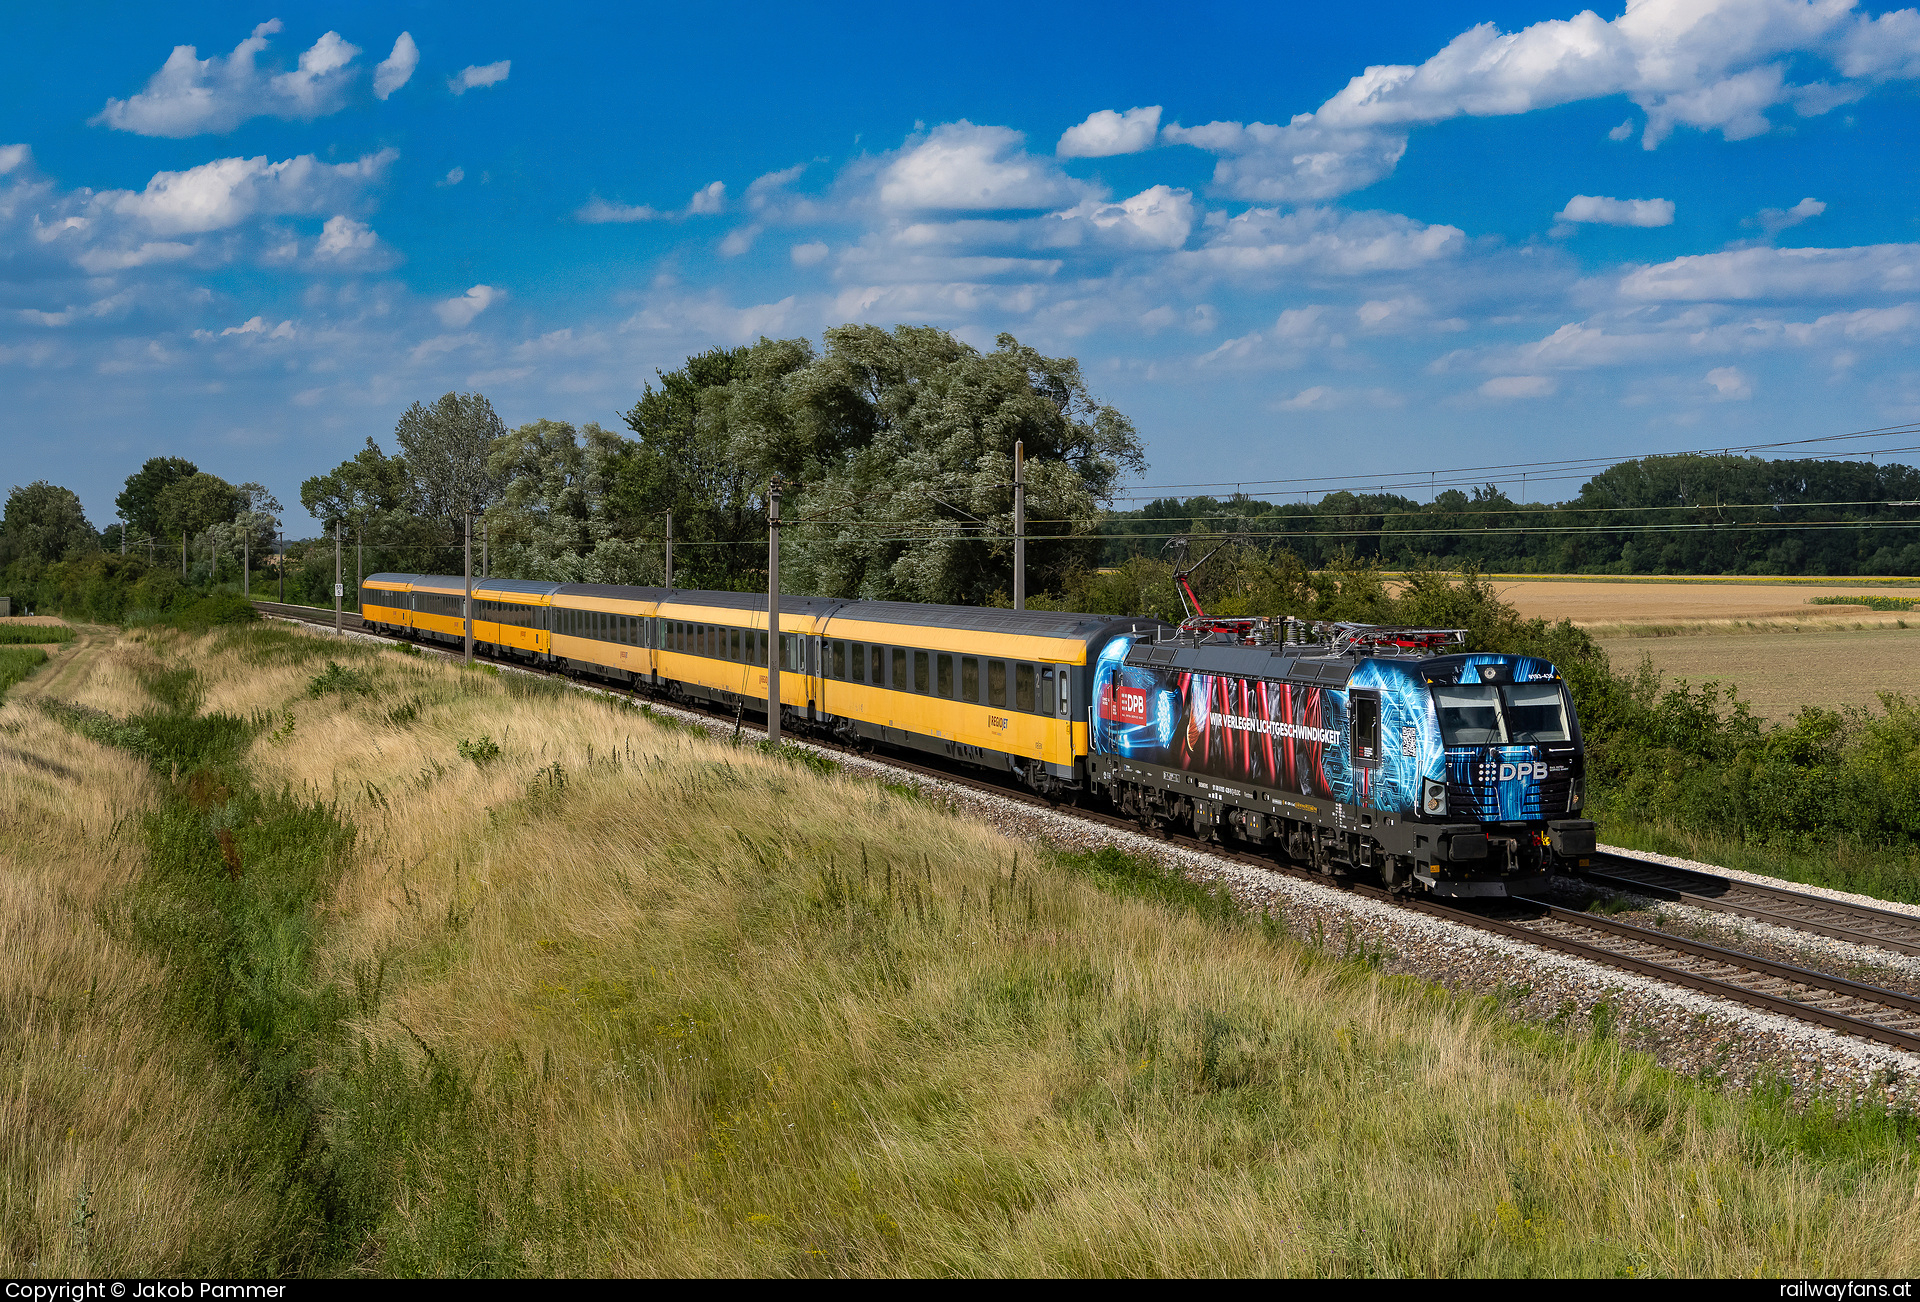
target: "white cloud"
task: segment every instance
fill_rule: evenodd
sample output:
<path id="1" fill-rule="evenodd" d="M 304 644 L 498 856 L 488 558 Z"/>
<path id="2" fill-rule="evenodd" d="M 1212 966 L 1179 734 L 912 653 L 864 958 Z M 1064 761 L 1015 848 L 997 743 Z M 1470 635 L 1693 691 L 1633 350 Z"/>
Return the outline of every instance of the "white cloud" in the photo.
<path id="1" fill-rule="evenodd" d="M 1098 231 L 1112 235 L 1129 244 L 1177 250 L 1185 244 L 1194 224 L 1195 213 L 1190 191 L 1157 185 L 1119 203 L 1105 203 L 1090 199 L 1071 209 L 1051 214 L 1054 219 L 1088 222 Z"/>
<path id="2" fill-rule="evenodd" d="M 658 210 L 649 205 L 620 205 L 596 197 L 574 213 L 576 221 L 589 224 L 647 222 L 656 220 L 679 221 L 695 215 L 713 215 L 724 211 L 726 204 L 726 188 L 723 182 L 715 181 L 695 192 L 686 208 L 681 210 Z"/>
<path id="3" fill-rule="evenodd" d="M 1920 11 L 1909 8 L 1887 13 L 1871 20 L 1862 20 L 1849 32 L 1844 43 L 1840 66 L 1845 76 L 1871 79 L 1920 78 Z"/>
<path id="4" fill-rule="evenodd" d="M 383 101 L 410 81 L 419 61 L 419 50 L 409 32 L 403 31 L 396 40 L 388 58 L 376 66 L 373 82 L 373 91 L 376 97 Z"/>
<path id="5" fill-rule="evenodd" d="M 790 249 L 790 256 L 794 266 L 807 267 L 815 265 L 824 260 L 829 254 L 829 246 L 823 242 L 810 242 L 792 245 Z"/>
<path id="6" fill-rule="evenodd" d="M 904 150 L 884 171 L 879 186 L 880 203 L 891 209 L 1007 210 L 1052 208 L 1072 204 L 1086 194 L 1087 188 L 1058 170 L 1053 161 L 1025 153 L 1023 134 L 1004 127 L 974 125 L 964 120 L 938 127 L 923 141 Z"/>
<path id="7" fill-rule="evenodd" d="M 472 286 L 463 296 L 446 300 L 435 306 L 435 311 L 445 326 L 451 330 L 462 329 L 493 303 L 506 297 L 505 291 L 483 284 Z"/>
<path id="8" fill-rule="evenodd" d="M 1480 385 L 1478 391 L 1484 397 L 1499 399 L 1533 398 L 1548 396 L 1556 391 L 1557 384 L 1551 377 L 1535 375 L 1519 376 L 1500 376 L 1492 378 Z"/>
<path id="9" fill-rule="evenodd" d="M 1853 13 L 1853 0 L 1629 0 L 1623 13 L 1609 23 L 1588 10 L 1570 19 L 1539 22 L 1509 34 L 1486 22 L 1465 31 L 1422 64 L 1369 66 L 1312 113 L 1295 115 L 1286 125 L 1228 122 L 1163 128 L 1163 138 L 1220 154 L 1214 182 L 1229 194 L 1258 201 L 1300 202 L 1328 198 L 1373 183 L 1394 170 L 1414 127 L 1464 116 L 1499 116 L 1624 94 L 1646 113 L 1643 147 L 1653 150 L 1679 125 L 1718 131 L 1732 141 L 1770 130 L 1769 110 L 1787 106 L 1804 117 L 1822 113 L 1863 94 L 1872 80 L 1920 76 L 1920 22 L 1904 11 L 1873 20 Z M 1788 81 L 1797 61 L 1826 61 L 1848 80 Z"/>
<path id="10" fill-rule="evenodd" d="M 1887 244 L 1849 248 L 1780 249 L 1759 247 L 1678 258 L 1665 263 L 1634 269 L 1619 281 L 1618 292 L 1626 299 L 1650 301 L 1711 301 L 1827 297 L 1876 292 L 1903 293 L 1920 287 L 1920 244 Z"/>
<path id="11" fill-rule="evenodd" d="M 647 205 L 634 206 L 615 204 L 596 197 L 574 213 L 576 220 L 587 224 L 638 222 L 657 220 L 670 216 Z"/>
<path id="12" fill-rule="evenodd" d="M 325 33 L 300 56 L 296 69 L 275 75 L 264 75 L 254 61 L 282 26 L 278 19 L 259 24 L 227 57 L 198 58 L 196 46 L 178 45 L 142 91 L 124 100 L 110 98 L 92 122 L 142 135 L 174 138 L 230 131 L 255 116 L 308 119 L 330 114 L 344 106 L 346 91 L 356 73 L 352 63 L 361 51 L 332 30 Z"/>
<path id="13" fill-rule="evenodd" d="M 1753 218 L 1748 219 L 1742 224 L 1760 226 L 1769 237 L 1821 214 L 1826 210 L 1826 203 L 1807 196 L 1789 209 L 1764 208 Z"/>
<path id="14" fill-rule="evenodd" d="M 219 159 L 182 172 L 157 172 L 142 191 L 105 191 L 93 196 L 89 206 L 94 213 L 110 213 L 139 220 L 158 234 L 201 233 L 228 228 L 252 216 L 309 212 L 335 205 L 381 177 L 399 152 L 390 148 L 345 164 L 325 164 L 308 154 L 274 163 L 264 157 Z"/>
<path id="15" fill-rule="evenodd" d="M 491 86 L 507 79 L 510 72 L 511 60 L 503 60 L 489 65 L 468 67 L 448 80 L 449 89 L 457 96 L 465 94 L 466 90 Z"/>
<path id="16" fill-rule="evenodd" d="M 295 331 L 292 320 L 284 320 L 277 326 L 269 327 L 262 316 L 255 316 L 239 326 L 225 328 L 219 332 L 220 337 L 258 335 L 270 339 L 288 339 L 294 337 Z M 211 337 L 210 332 L 196 332 L 196 336 Z"/>
<path id="17" fill-rule="evenodd" d="M 156 263 L 177 261 L 190 257 L 194 247 L 181 242 L 143 242 L 137 246 L 117 249 L 92 249 L 81 252 L 75 259 L 76 263 L 91 274 L 102 275 Z"/>
<path id="18" fill-rule="evenodd" d="M 473 346 L 480 342 L 480 335 L 471 333 L 435 336 L 421 342 L 411 351 L 410 360 L 416 364 L 429 360 L 433 357 L 465 347 Z M 463 303 L 462 299 L 454 299 L 449 303 Z"/>
<path id="19" fill-rule="evenodd" d="M 1623 365 L 1646 367 L 1685 356 L 1722 357 L 1788 348 L 1907 348 L 1920 330 L 1920 303 L 1909 302 L 1894 306 L 1830 313 L 1806 322 L 1765 315 L 1733 316 L 1724 308 L 1698 304 L 1668 315 L 1641 306 L 1560 327 L 1544 338 L 1518 347 L 1487 350 L 1476 363 L 1488 371 L 1582 370 Z M 1460 353 L 1447 360 L 1464 359 L 1470 354 Z M 1738 388 L 1728 375 L 1721 376 Z"/>
<path id="20" fill-rule="evenodd" d="M 1449 225 L 1427 225 L 1398 214 L 1314 208 L 1283 214 L 1272 208 L 1252 208 L 1217 226 L 1202 248 L 1182 255 L 1219 271 L 1237 273 L 1304 267 L 1321 274 L 1351 274 L 1410 269 L 1458 255 L 1465 247 L 1465 232 Z"/>
<path id="21" fill-rule="evenodd" d="M 343 215 L 337 215 L 327 220 L 315 249 L 315 256 L 342 262 L 361 261 L 373 255 L 380 245 L 379 239 L 370 226 Z"/>
<path id="22" fill-rule="evenodd" d="M 736 257 L 750 250 L 762 229 L 759 224 L 750 224 L 731 231 L 717 246 L 722 257 Z"/>
<path id="23" fill-rule="evenodd" d="M 1061 157 L 1104 157 L 1139 152 L 1153 145 L 1159 126 L 1161 106 L 1131 108 L 1123 113 L 1110 110 L 1100 110 L 1090 115 L 1086 120 L 1063 133 L 1056 147 L 1056 154 Z"/>
<path id="24" fill-rule="evenodd" d="M 1634 128 L 1633 118 L 1629 118 L 1607 132 L 1608 139 L 1616 142 L 1626 140 L 1633 134 Z"/>
<path id="25" fill-rule="evenodd" d="M 1334 390 L 1326 386 L 1313 386 L 1302 390 L 1289 399 L 1277 404 L 1282 410 L 1329 410 L 1337 404 L 1337 396 Z"/>
<path id="26" fill-rule="evenodd" d="M 21 320 L 41 326 L 55 328 L 67 326 L 79 320 L 101 318 L 116 315 L 132 303 L 133 291 L 124 290 L 119 293 L 96 301 L 84 307 L 69 306 L 57 313 L 34 309 L 19 309 L 17 315 Z"/>
<path id="27" fill-rule="evenodd" d="M 761 175 L 749 184 L 746 193 L 749 206 L 756 209 L 771 201 L 775 193 L 795 181 L 805 172 L 807 164 L 803 163 Z"/>
<path id="28" fill-rule="evenodd" d="M 465 178 L 464 168 L 458 166 L 451 168 L 442 180 L 435 184 L 441 187 L 451 187 L 459 185 Z"/>
<path id="29" fill-rule="evenodd" d="M 1559 221 L 1650 228 L 1671 225 L 1674 219 L 1675 203 L 1666 199 L 1638 199 L 1624 200 L 1601 196 L 1575 195 L 1555 217 Z"/>
<path id="30" fill-rule="evenodd" d="M 1737 367 L 1728 366 L 1711 369 L 1705 376 L 1705 382 L 1714 389 L 1718 400 L 1746 400 L 1751 398 L 1753 390 L 1749 380 Z"/>
<path id="31" fill-rule="evenodd" d="M 27 163 L 31 156 L 30 146 L 23 144 L 0 146 L 0 176 L 14 171 Z"/>

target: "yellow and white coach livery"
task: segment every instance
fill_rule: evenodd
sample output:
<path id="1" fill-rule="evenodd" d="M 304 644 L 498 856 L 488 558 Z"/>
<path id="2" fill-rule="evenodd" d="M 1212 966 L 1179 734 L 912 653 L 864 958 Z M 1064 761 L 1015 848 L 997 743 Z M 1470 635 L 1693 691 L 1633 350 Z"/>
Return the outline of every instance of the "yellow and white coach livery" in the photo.
<path id="1" fill-rule="evenodd" d="M 781 703 L 786 727 L 830 732 L 841 738 L 923 750 L 1015 773 L 1038 790 L 1078 789 L 1086 776 L 1090 658 L 1112 633 L 1159 626 L 1154 622 L 1065 613 L 782 596 L 780 623 Z M 766 601 L 762 594 L 490 579 L 473 581 L 474 638 L 483 650 L 673 699 L 703 700 L 755 716 L 765 713 L 769 654 Z M 459 577 L 380 574 L 363 581 L 362 611 L 369 626 L 443 644 L 461 642 L 463 582 Z"/>

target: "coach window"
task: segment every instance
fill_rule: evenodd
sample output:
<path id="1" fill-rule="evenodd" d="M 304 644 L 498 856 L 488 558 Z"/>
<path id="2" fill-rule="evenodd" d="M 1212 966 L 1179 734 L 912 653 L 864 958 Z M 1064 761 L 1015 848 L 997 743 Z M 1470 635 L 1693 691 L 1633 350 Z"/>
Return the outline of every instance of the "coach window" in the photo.
<path id="1" fill-rule="evenodd" d="M 928 694 L 931 686 L 930 677 L 930 657 L 928 652 L 916 650 L 913 654 L 913 691 L 922 694 Z"/>
<path id="2" fill-rule="evenodd" d="M 1042 666 L 1039 671 L 1040 682 L 1037 697 L 1037 712 L 1046 715 L 1052 715 L 1056 712 L 1054 704 L 1055 693 L 1054 684 L 1055 670 L 1050 666 Z"/>
<path id="3" fill-rule="evenodd" d="M 1007 704 L 1007 674 L 1005 661 L 997 659 L 988 660 L 988 705 L 1003 707 Z"/>
<path id="4" fill-rule="evenodd" d="M 851 644 L 849 658 L 851 680 L 863 684 L 866 680 L 866 649 L 864 644 L 855 642 Z"/>
<path id="5" fill-rule="evenodd" d="M 1031 663 L 1017 662 L 1015 666 L 1015 691 L 1014 708 L 1019 711 L 1033 713 L 1035 708 L 1035 678 L 1034 667 Z"/>
<path id="6" fill-rule="evenodd" d="M 961 657 L 961 700 L 979 703 L 979 662 L 977 657 Z"/>
<path id="7" fill-rule="evenodd" d="M 764 630 L 756 632 L 756 664 L 761 667 L 768 667 L 768 635 Z"/>
<path id="8" fill-rule="evenodd" d="M 936 694 L 944 698 L 950 699 L 954 696 L 953 655 L 943 653 L 937 656 Z"/>
<path id="9" fill-rule="evenodd" d="M 907 653 L 903 648 L 889 648 L 891 665 L 888 684 L 893 690 L 904 691 L 908 690 L 907 667 Z"/>
<path id="10" fill-rule="evenodd" d="M 875 646 L 870 649 L 871 663 L 871 684 L 877 686 L 883 686 L 885 682 L 885 647 Z"/>
<path id="11" fill-rule="evenodd" d="M 834 640 L 831 645 L 831 676 L 839 681 L 847 679 L 846 658 L 846 645 L 844 641 Z"/>

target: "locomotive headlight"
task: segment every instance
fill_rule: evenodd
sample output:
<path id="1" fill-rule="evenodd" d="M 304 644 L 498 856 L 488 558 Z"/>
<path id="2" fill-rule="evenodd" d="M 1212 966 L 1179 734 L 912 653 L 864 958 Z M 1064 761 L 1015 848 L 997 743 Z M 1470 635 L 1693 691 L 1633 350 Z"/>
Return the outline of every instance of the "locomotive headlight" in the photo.
<path id="1" fill-rule="evenodd" d="M 1422 804 L 1422 812 L 1431 816 L 1444 816 L 1446 812 L 1446 787 L 1444 782 L 1428 779 L 1424 781 Z"/>

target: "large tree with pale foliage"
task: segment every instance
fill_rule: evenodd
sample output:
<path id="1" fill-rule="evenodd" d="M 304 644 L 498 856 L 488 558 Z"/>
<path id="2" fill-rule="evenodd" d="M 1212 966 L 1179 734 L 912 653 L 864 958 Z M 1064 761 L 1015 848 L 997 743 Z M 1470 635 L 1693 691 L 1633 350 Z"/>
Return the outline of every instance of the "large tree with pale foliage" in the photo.
<path id="1" fill-rule="evenodd" d="M 1003 334 L 986 354 L 935 328 L 847 326 L 829 330 L 819 352 L 804 340 L 775 340 L 703 354 L 648 388 L 626 419 L 638 443 L 615 468 L 610 494 L 627 519 L 653 522 L 671 506 L 683 545 L 676 565 L 689 582 L 749 588 L 764 580 L 766 488 L 776 473 L 788 481 L 783 585 L 795 591 L 930 601 L 986 602 L 1011 592 L 1013 449 L 1022 442 L 1027 460 L 1030 592 L 1052 587 L 1093 558 L 1086 535 L 1122 477 L 1145 468 L 1140 440 L 1125 415 L 1091 398 L 1074 359 L 1049 358 Z"/>

